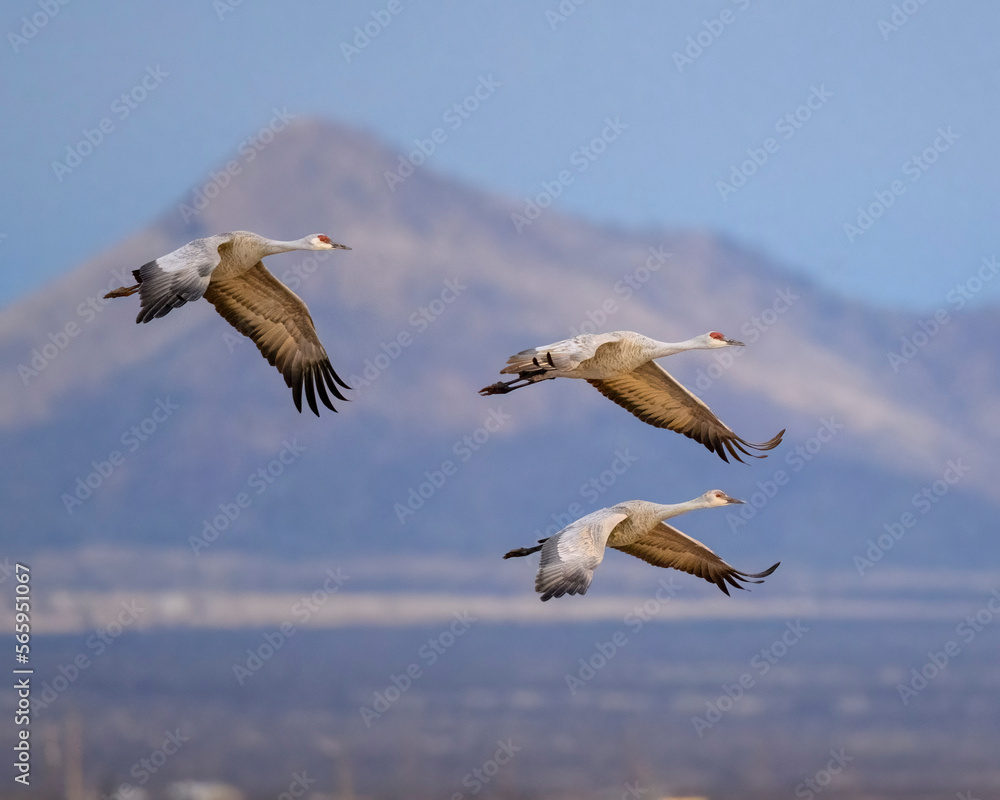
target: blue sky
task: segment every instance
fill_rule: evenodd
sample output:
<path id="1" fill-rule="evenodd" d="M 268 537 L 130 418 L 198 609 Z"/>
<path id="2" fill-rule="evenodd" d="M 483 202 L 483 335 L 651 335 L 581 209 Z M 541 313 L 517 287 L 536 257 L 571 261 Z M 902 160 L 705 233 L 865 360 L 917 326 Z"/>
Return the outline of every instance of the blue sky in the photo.
<path id="1" fill-rule="evenodd" d="M 846 294 L 888 306 L 930 311 L 945 306 L 948 292 L 973 277 L 983 258 L 999 254 L 997 186 L 1000 181 L 1000 54 L 995 45 L 1000 7 L 993 3 L 893 2 L 818 3 L 704 0 L 680 3 L 538 2 L 418 3 L 401 0 L 277 3 L 195 0 L 167 3 L 6 2 L 0 12 L 0 153 L 0 305 L 41 287 L 172 207 L 280 109 L 359 125 L 404 152 L 442 126 L 448 134 L 428 161 L 434 169 L 523 203 L 568 168 L 574 176 L 553 205 L 592 220 L 634 228 L 694 228 L 718 232 Z M 622 130 L 579 172 L 580 148 L 602 133 L 609 119 Z M 494 87 L 471 114 L 445 117 L 484 81 Z M 974 302 L 997 305 L 999 280 L 985 283 Z M 79 143 L 103 121 L 106 129 L 92 152 Z M 70 148 L 86 153 L 68 172 L 65 168 Z M 874 206 L 868 228 L 857 208 Z M 367 25 L 370 41 L 355 37 Z"/>

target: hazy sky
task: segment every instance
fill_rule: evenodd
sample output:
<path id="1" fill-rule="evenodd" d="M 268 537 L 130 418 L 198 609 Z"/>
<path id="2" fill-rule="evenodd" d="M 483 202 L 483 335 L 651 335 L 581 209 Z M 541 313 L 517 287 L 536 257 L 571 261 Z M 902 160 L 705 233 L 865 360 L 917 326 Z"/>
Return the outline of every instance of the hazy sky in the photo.
<path id="1" fill-rule="evenodd" d="M 996 46 L 1000 6 L 987 0 L 957 4 L 931 0 L 808 3 L 753 0 L 612 3 L 593 0 L 416 3 L 405 0 L 273 3 L 251 0 L 109 3 L 10 0 L 0 10 L 0 106 L 3 110 L 0 218 L 0 305 L 40 287 L 170 209 L 282 109 L 294 115 L 317 115 L 364 127 L 403 152 L 441 127 L 447 134 L 428 161 L 433 168 L 523 203 L 566 170 L 574 177 L 553 204 L 564 211 L 626 227 L 691 227 L 719 232 L 843 292 L 881 304 L 929 310 L 944 306 L 948 291 L 974 277 L 982 259 L 999 253 L 996 192 L 1000 177 L 1000 53 Z M 579 151 L 609 127 L 618 132 L 600 154 Z M 995 305 L 1000 297 L 1000 279 L 985 283 L 976 300 Z M 481 99 L 464 115 L 454 111 L 479 85 Z M 874 204 L 870 220 L 857 212 Z"/>

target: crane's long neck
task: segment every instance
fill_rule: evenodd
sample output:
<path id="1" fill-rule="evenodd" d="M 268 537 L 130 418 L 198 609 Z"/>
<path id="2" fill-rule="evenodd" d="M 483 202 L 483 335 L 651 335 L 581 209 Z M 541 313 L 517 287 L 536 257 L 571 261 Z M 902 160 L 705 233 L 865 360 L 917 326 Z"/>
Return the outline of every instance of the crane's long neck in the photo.
<path id="1" fill-rule="evenodd" d="M 307 243 L 302 240 L 290 241 L 267 240 L 264 246 L 265 250 L 264 256 L 268 256 L 280 253 L 288 252 L 307 248 Z"/>
<path id="2" fill-rule="evenodd" d="M 684 514 L 691 511 L 710 507 L 703 497 L 699 497 L 682 503 L 674 504 L 655 504 L 654 512 L 659 521 Z"/>
<path id="3" fill-rule="evenodd" d="M 652 358 L 659 358 L 672 355 L 694 349 L 700 349 L 705 348 L 705 344 L 701 337 L 694 338 L 675 343 L 669 342 L 662 342 L 654 340 L 652 345 L 653 353 Z"/>

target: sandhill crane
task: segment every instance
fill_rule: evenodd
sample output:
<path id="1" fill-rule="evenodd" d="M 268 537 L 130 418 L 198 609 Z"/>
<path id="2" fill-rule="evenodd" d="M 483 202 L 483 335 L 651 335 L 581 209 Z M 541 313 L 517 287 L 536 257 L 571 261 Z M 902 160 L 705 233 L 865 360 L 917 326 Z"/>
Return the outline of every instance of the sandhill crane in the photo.
<path id="1" fill-rule="evenodd" d="M 595 569 L 602 561 L 606 547 L 617 549 L 660 567 L 677 569 L 714 583 L 729 596 L 727 584 L 740 589 L 746 588 L 738 582 L 760 583 L 778 567 L 780 562 L 759 573 L 744 573 L 733 568 L 703 544 L 666 524 L 664 520 L 693 510 L 743 503 L 719 490 L 712 490 L 685 503 L 665 505 L 639 500 L 627 501 L 586 515 L 549 538 L 540 540 L 538 546 L 509 551 L 503 558 L 520 557 L 542 550 L 534 588 L 544 601 L 567 594 L 586 594 Z"/>
<path id="2" fill-rule="evenodd" d="M 694 349 L 713 349 L 744 344 L 714 331 L 677 343 L 661 342 L 631 331 L 617 331 L 601 334 L 585 334 L 544 346 L 523 351 L 510 357 L 500 374 L 516 374 L 518 378 L 505 382 L 498 382 L 479 390 L 481 395 L 503 394 L 534 383 L 559 377 L 584 379 L 610 399 L 650 425 L 675 431 L 699 442 L 728 462 L 726 451 L 743 464 L 740 453 L 758 458 L 766 457 L 752 454 L 746 448 L 767 452 L 780 444 L 784 429 L 768 441 L 760 444 L 750 443 L 738 436 L 711 411 L 708 406 L 658 365 L 655 359 Z"/>
<path id="3" fill-rule="evenodd" d="M 326 389 L 338 399 L 347 401 L 337 386 L 349 389 L 333 369 L 318 336 L 306 305 L 264 267 L 261 259 L 274 254 L 299 250 L 352 249 L 321 234 L 313 234 L 294 241 L 276 241 L 248 231 L 235 231 L 197 239 L 134 270 L 136 285 L 110 291 L 105 298 L 123 297 L 140 292 L 141 307 L 135 322 L 145 323 L 204 296 L 229 323 L 254 342 L 264 357 L 283 374 L 286 384 L 292 389 L 295 406 L 301 413 L 303 385 L 310 409 L 318 416 L 316 392 L 326 407 L 336 411 Z"/>

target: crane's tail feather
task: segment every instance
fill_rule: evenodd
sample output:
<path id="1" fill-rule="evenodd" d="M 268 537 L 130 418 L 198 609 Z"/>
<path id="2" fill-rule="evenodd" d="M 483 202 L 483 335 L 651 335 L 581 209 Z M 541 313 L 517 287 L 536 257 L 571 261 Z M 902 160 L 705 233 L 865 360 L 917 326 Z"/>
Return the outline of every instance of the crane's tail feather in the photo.
<path id="1" fill-rule="evenodd" d="M 501 370 L 501 374 L 518 374 L 522 376 L 526 373 L 554 371 L 571 371 L 580 360 L 579 349 L 573 339 L 549 345 L 528 349 L 509 357 L 506 366 Z"/>

